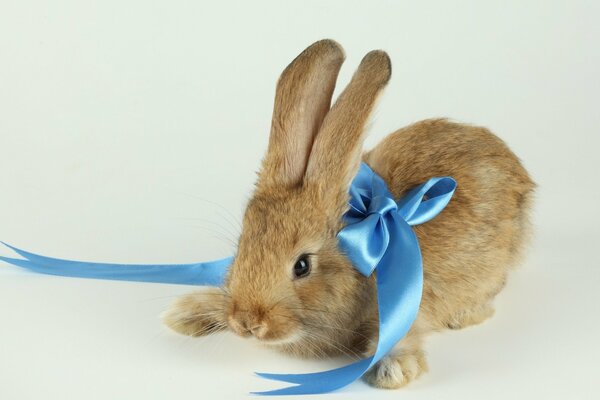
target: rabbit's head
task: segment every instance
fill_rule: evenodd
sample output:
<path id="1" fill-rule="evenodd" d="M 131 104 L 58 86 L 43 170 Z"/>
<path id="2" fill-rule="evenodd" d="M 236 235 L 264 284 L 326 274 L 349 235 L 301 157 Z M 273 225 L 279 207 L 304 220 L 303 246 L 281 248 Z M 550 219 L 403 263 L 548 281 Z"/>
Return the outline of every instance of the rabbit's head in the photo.
<path id="1" fill-rule="evenodd" d="M 308 47 L 284 70 L 278 82 L 268 149 L 263 161 L 255 191 L 246 209 L 237 254 L 228 274 L 223 292 L 212 299 L 221 313 L 213 326 L 227 327 L 237 334 L 246 337 L 253 336 L 268 344 L 287 346 L 318 342 L 322 343 L 321 350 L 340 351 L 339 343 L 349 343 L 356 337 L 361 325 L 377 306 L 373 279 L 362 276 L 338 249 L 336 235 L 343 225 L 342 218 L 348 207 L 348 189 L 360 163 L 365 125 L 378 96 L 391 76 L 391 65 L 387 54 L 381 51 L 372 51 L 363 58 L 351 81 L 334 104 L 330 106 L 337 76 L 344 59 L 343 49 L 333 40 L 322 40 Z"/>

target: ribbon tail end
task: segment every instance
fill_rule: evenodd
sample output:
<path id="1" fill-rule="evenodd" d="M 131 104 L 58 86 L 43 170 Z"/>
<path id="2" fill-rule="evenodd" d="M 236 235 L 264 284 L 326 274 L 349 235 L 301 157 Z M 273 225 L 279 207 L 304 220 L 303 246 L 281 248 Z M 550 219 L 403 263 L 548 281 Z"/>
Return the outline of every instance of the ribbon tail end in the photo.
<path id="1" fill-rule="evenodd" d="M 29 260 L 23 259 L 19 259 L 8 257 L 0 256 L 0 261 L 3 261 L 7 263 L 18 267 L 27 269 L 31 270 L 33 266 L 36 266 Z"/>
<path id="2" fill-rule="evenodd" d="M 16 252 L 16 248 L 13 246 L 3 241 L 0 241 L 1 244 L 10 249 Z"/>

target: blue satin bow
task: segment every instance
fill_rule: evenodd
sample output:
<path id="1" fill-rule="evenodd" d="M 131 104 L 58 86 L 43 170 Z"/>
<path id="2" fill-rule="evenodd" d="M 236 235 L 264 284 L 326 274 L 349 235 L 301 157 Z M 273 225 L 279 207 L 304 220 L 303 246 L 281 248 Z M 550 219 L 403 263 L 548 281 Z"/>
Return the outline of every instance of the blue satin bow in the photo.
<path id="1" fill-rule="evenodd" d="M 437 215 L 449 202 L 456 187 L 455 181 L 450 177 L 433 178 L 412 190 L 399 201 L 395 201 L 382 178 L 363 163 L 350 188 L 350 208 L 344 217 L 346 225 L 338 234 L 339 247 L 363 275 L 369 276 L 376 270 L 377 291 L 379 312 L 379 341 L 374 355 L 344 367 L 322 372 L 305 374 L 280 374 L 258 373 L 261 377 L 296 384 L 287 388 L 255 393 L 266 395 L 317 394 L 339 389 L 351 383 L 362 376 L 367 370 L 388 353 L 399 340 L 407 333 L 417 314 L 421 298 L 423 283 L 422 260 L 417 238 L 411 227 L 428 221 Z M 131 265 L 79 262 L 46 257 L 35 254 L 7 245 L 25 259 L 0 257 L 4 261 L 36 272 L 64 276 L 121 280 L 215 286 L 222 284 L 232 257 L 203 263 L 168 265 Z"/>

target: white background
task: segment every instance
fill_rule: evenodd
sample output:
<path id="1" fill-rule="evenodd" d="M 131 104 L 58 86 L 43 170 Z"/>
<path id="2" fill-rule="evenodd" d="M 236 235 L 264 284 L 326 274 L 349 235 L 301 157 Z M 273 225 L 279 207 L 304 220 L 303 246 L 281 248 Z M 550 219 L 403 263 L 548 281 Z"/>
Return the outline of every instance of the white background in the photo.
<path id="1" fill-rule="evenodd" d="M 481 326 L 433 336 L 428 345 L 430 373 L 401 392 L 373 390 L 360 381 L 331 397 L 420 399 L 597 398 L 600 263 L 598 255 L 600 186 L 597 180 L 599 135 L 600 7 L 598 1 L 362 1 L 233 2 L 165 1 L 5 1 L 0 2 L 0 239 L 35 252 L 65 258 L 113 262 L 191 262 L 230 255 L 238 227 L 226 219 L 240 218 L 267 142 L 275 83 L 280 71 L 308 44 L 328 36 L 344 45 L 348 58 L 341 72 L 338 89 L 346 83 L 361 57 L 375 47 L 389 51 L 395 73 L 373 119 L 367 146 L 372 146 L 389 132 L 425 117 L 445 116 L 490 127 L 514 149 L 539 184 L 535 214 L 537 237 L 527 262 L 512 275 L 507 289 L 498 297 L 496 317 Z M 175 296 L 190 291 L 190 287 L 72 279 L 33 275 L 4 264 L 0 266 L 0 399 L 101 399 L 246 398 L 247 392 L 282 386 L 253 377 L 252 371 L 287 372 L 316 371 L 343 364 L 346 360 L 308 361 L 292 359 L 228 334 L 202 339 L 183 338 L 164 329 L 158 317 Z"/>

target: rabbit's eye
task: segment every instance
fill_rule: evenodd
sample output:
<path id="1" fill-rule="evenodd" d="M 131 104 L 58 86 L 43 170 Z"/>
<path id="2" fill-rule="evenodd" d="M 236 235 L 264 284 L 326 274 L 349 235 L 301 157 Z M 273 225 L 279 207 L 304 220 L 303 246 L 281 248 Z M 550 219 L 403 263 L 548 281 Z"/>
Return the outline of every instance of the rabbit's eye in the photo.
<path id="1" fill-rule="evenodd" d="M 298 278 L 304 277 L 310 274 L 310 263 L 309 256 L 305 254 L 305 255 L 300 256 L 300 257 L 296 262 L 294 266 L 293 272 L 295 277 Z"/>

